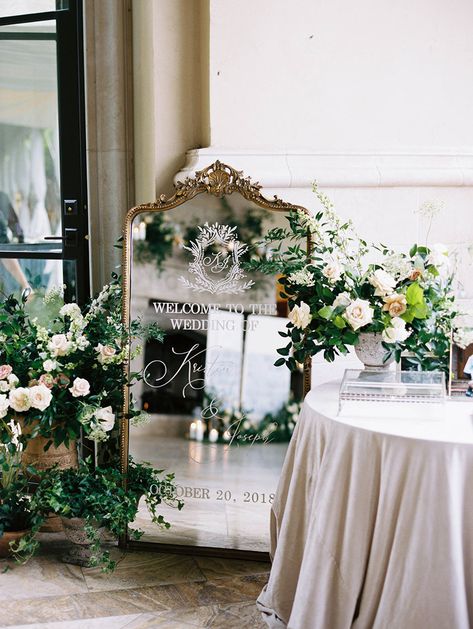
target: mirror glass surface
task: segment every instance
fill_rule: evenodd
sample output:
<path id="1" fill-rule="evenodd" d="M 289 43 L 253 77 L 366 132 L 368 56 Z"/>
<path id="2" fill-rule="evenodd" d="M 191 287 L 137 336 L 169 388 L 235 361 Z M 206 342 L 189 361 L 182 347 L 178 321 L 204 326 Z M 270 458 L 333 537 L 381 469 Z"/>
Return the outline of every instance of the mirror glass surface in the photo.
<path id="1" fill-rule="evenodd" d="M 302 396 L 303 373 L 291 374 L 286 367 L 275 367 L 276 349 L 285 344 L 277 332 L 285 330 L 288 305 L 279 296 L 277 277 L 267 276 L 244 268 L 251 258 L 267 257 L 272 254 L 257 243 L 269 228 L 286 225 L 285 213 L 262 209 L 235 193 L 221 199 L 203 193 L 177 208 L 162 212 L 144 212 L 136 216 L 132 225 L 130 315 L 147 323 L 158 323 L 165 333 L 164 342 L 145 341 L 142 354 L 131 362 L 131 371 L 144 368 L 144 380 L 133 386 L 132 391 L 137 407 L 147 411 L 152 419 L 148 424 L 129 428 L 130 454 L 137 460 L 150 461 L 155 467 L 175 473 L 179 496 L 186 504 L 181 512 L 164 506 L 163 513 L 173 526 L 163 532 L 152 524 L 143 502 L 136 525 L 145 531 L 142 541 L 159 543 L 267 552 L 269 548 L 269 514 L 288 443 L 297 420 L 298 404 Z"/>

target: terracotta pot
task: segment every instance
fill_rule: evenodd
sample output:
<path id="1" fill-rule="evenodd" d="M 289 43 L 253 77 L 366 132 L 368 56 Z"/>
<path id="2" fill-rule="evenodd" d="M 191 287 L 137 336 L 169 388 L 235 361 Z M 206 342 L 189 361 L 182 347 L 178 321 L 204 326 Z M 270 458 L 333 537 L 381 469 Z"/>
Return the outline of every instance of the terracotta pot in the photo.
<path id="1" fill-rule="evenodd" d="M 72 544 L 67 554 L 62 556 L 63 562 L 84 566 L 88 566 L 92 555 L 91 546 L 91 542 L 85 530 L 85 520 L 81 518 L 69 518 L 61 517 L 62 523 L 66 537 Z M 105 538 L 106 527 L 98 527 L 97 529 L 101 542 Z"/>
<path id="2" fill-rule="evenodd" d="M 0 558 L 6 558 L 11 556 L 10 545 L 11 542 L 14 542 L 19 540 L 30 532 L 29 530 L 21 530 L 23 531 L 4 532 L 0 539 Z"/>
<path id="3" fill-rule="evenodd" d="M 386 354 L 386 350 L 382 345 L 382 341 L 383 341 L 381 333 L 366 332 L 359 335 L 359 342 L 355 347 L 355 351 L 357 356 L 364 364 L 366 370 L 374 370 L 385 369 L 393 362 L 394 358 L 392 358 L 385 362 L 383 362 L 384 357 Z"/>

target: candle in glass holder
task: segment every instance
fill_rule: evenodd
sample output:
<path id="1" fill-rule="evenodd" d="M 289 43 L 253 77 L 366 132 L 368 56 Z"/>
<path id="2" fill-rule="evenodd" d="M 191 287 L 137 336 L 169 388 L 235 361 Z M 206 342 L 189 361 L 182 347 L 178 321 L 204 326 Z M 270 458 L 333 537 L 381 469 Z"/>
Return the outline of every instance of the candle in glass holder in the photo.
<path id="1" fill-rule="evenodd" d="M 199 441 L 203 441 L 204 433 L 204 423 L 200 420 L 199 419 L 196 423 L 195 438 L 195 440 Z"/>
<path id="2" fill-rule="evenodd" d="M 209 435 L 209 441 L 212 443 L 214 443 L 218 441 L 218 438 L 219 434 L 217 429 L 211 429 Z"/>
<path id="3" fill-rule="evenodd" d="M 141 240 L 145 240 L 146 238 L 146 223 L 143 221 L 141 221 L 139 225 L 139 232 L 138 239 Z"/>
<path id="4" fill-rule="evenodd" d="M 196 422 L 193 422 L 190 424 L 189 435 L 190 440 L 195 440 L 196 438 L 196 431 L 197 425 L 196 427 Z"/>

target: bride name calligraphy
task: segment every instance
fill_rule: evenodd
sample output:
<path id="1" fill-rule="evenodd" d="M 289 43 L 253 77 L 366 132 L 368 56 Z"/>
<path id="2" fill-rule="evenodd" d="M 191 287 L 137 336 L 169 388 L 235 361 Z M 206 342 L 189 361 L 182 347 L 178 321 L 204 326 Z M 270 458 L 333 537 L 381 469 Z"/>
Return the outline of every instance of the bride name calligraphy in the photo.
<path id="1" fill-rule="evenodd" d="M 173 346 L 170 351 L 176 356 L 180 357 L 177 363 L 170 368 L 163 360 L 154 360 L 147 364 L 144 370 L 143 379 L 148 386 L 155 389 L 165 387 L 178 378 L 183 382 L 182 395 L 185 399 L 187 390 L 202 390 L 205 386 L 205 376 L 217 372 L 224 375 L 230 375 L 235 366 L 232 361 L 221 359 L 222 347 L 218 345 L 201 350 L 199 344 L 194 344 L 189 350 L 177 351 Z M 212 360 L 204 366 L 206 353 L 212 349 Z"/>

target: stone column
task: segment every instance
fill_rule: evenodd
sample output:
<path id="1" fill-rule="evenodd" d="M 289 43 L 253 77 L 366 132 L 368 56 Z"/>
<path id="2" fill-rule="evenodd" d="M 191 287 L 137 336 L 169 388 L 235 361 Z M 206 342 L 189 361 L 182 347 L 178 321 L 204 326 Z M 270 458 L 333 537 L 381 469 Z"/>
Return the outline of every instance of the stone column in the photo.
<path id="1" fill-rule="evenodd" d="M 133 127 L 132 32 L 131 0 L 84 0 L 85 69 L 88 182 L 92 283 L 94 292 L 110 279 L 110 274 L 120 261 L 120 251 L 113 246 L 121 234 L 123 218 L 127 210 L 134 205 Z"/>

